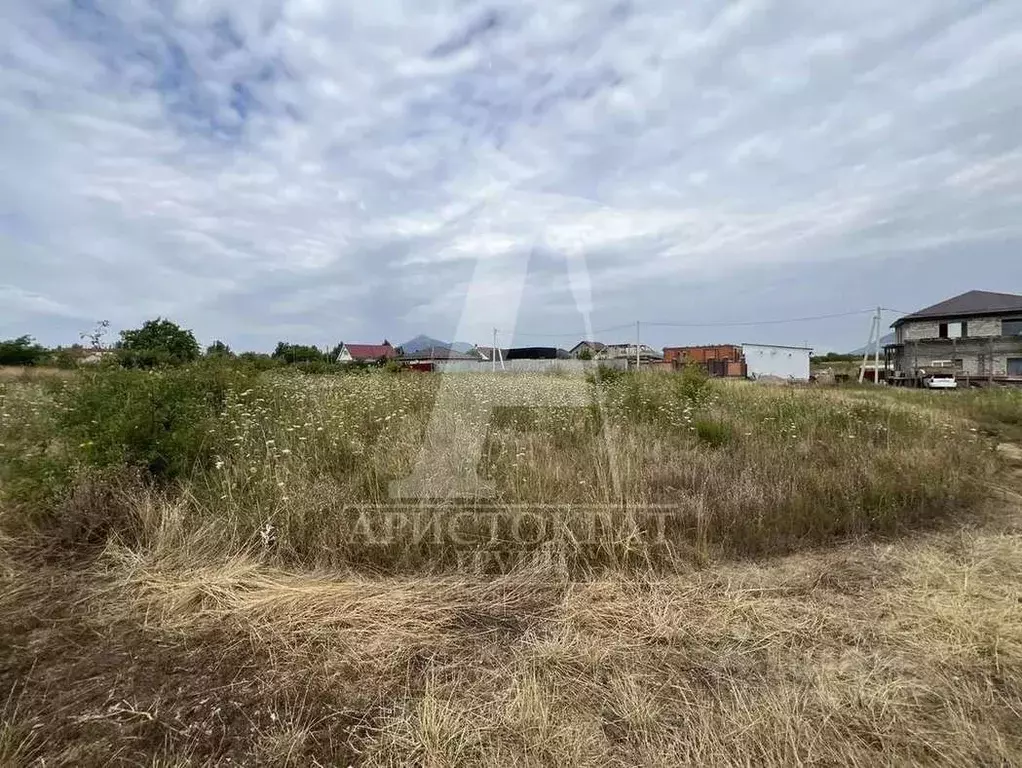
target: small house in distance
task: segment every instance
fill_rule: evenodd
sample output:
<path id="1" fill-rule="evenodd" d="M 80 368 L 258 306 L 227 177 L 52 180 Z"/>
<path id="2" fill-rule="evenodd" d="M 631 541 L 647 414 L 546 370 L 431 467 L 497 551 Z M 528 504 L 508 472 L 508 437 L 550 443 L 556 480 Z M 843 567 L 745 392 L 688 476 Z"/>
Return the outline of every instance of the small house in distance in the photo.
<path id="1" fill-rule="evenodd" d="M 465 353 L 475 360 L 483 362 L 490 362 L 495 359 L 500 360 L 506 357 L 507 350 L 488 346 L 475 345 Z"/>
<path id="2" fill-rule="evenodd" d="M 663 363 L 663 357 L 660 352 L 646 344 L 624 343 L 614 343 L 608 344 L 590 340 L 582 340 L 567 352 L 572 359 L 591 360 L 605 362 L 618 362 L 622 364 L 634 365 L 637 358 L 641 364 Z"/>
<path id="3" fill-rule="evenodd" d="M 568 351 L 570 356 L 575 359 L 594 359 L 606 349 L 607 345 L 600 342 L 588 340 L 582 340 Z"/>
<path id="4" fill-rule="evenodd" d="M 776 378 L 799 381 L 809 381 L 812 349 L 808 347 L 742 343 L 742 349 L 748 377 L 753 379 L 768 378 Z"/>
<path id="5" fill-rule="evenodd" d="M 885 358 L 890 361 L 895 379 L 913 378 L 928 368 L 948 368 L 958 374 L 979 379 L 1002 380 L 1007 384 L 1022 380 L 1022 295 L 973 290 L 897 319 L 892 326 L 895 330 L 895 343 L 885 345 Z"/>
<path id="6" fill-rule="evenodd" d="M 397 355 L 395 348 L 386 339 L 381 345 L 367 344 L 343 343 L 336 362 L 341 363 L 372 363 L 394 359 Z"/>
<path id="7" fill-rule="evenodd" d="M 625 360 L 631 365 L 638 359 L 641 364 L 645 364 L 662 362 L 663 358 L 662 353 L 646 344 L 624 343 L 604 344 L 604 348 L 594 355 L 594 360 L 605 361 Z"/>

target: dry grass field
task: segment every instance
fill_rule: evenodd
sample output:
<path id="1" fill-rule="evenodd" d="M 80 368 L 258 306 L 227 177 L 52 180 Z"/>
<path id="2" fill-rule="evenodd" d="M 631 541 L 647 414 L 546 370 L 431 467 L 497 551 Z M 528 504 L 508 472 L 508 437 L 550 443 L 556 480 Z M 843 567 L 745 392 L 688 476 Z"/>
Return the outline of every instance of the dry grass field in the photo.
<path id="1" fill-rule="evenodd" d="M 0 381 L 0 690 L 0 765 L 415 765 L 1015 765 L 1022 761 L 1022 467 L 1012 449 L 1022 427 L 1019 392 L 940 393 L 746 386 L 706 382 L 694 376 L 631 375 L 598 384 L 548 376 L 318 376 L 258 375 L 236 367 L 200 366 L 169 372 L 89 371 L 69 379 Z M 387 489 L 414 469 L 425 436 L 465 434 L 464 413 L 493 408 L 474 469 L 495 488 L 486 500 L 440 498 L 397 507 Z"/>

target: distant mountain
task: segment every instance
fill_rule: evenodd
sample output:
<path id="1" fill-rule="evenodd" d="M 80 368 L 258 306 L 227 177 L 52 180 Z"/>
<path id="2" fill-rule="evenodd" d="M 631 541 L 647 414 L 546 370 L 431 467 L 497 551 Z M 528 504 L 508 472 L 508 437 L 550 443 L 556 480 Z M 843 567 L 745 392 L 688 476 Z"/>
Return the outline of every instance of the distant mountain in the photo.
<path id="1" fill-rule="evenodd" d="M 883 354 L 883 348 L 885 345 L 894 343 L 896 339 L 896 334 L 893 332 L 882 337 L 880 341 L 881 355 Z M 848 353 L 850 355 L 861 356 L 866 353 L 867 349 L 865 346 L 852 351 Z M 868 349 L 872 353 L 875 347 L 871 344 Z"/>
<path id="2" fill-rule="evenodd" d="M 448 347 L 448 343 L 425 335 L 421 334 L 399 345 L 406 353 L 412 353 L 421 351 L 425 349 L 441 347 L 444 348 Z"/>
<path id="3" fill-rule="evenodd" d="M 449 342 L 443 341 L 421 334 L 399 346 L 407 353 L 413 353 L 432 348 L 448 348 L 458 352 L 464 353 L 473 348 L 474 344 L 463 342 Z"/>

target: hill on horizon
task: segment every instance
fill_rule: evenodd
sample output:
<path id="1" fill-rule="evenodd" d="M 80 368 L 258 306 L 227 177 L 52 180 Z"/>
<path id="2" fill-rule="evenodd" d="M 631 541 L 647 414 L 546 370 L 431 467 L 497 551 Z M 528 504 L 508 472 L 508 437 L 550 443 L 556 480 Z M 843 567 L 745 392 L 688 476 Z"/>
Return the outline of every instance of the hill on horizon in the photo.
<path id="1" fill-rule="evenodd" d="M 440 340 L 423 334 L 419 334 L 405 343 L 398 345 L 407 353 L 412 353 L 433 347 L 438 348 L 448 348 L 458 352 L 464 353 L 471 349 L 474 345 L 466 342 L 449 342 Z"/>

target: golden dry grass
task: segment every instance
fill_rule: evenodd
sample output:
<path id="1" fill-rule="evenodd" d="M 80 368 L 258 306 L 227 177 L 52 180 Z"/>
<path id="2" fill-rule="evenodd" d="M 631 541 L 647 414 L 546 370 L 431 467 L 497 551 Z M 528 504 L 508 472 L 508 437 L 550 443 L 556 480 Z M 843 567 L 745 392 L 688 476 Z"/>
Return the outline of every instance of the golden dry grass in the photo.
<path id="1" fill-rule="evenodd" d="M 198 570 L 171 559 L 146 559 L 112 546 L 88 573 L 21 571 L 6 581 L 2 604 L 18 687 L 7 708 L 7 758 L 47 756 L 47 764 L 139 764 L 154 760 L 204 765 L 234 762 L 283 765 L 739 765 L 1017 764 L 1022 756 L 1022 616 L 1022 540 L 1015 508 L 979 525 L 886 544 L 854 544 L 757 563 L 720 564 L 682 574 L 569 582 L 519 575 L 490 580 L 432 577 L 369 578 L 349 573 L 291 574 L 244 557 Z"/>
<path id="2" fill-rule="evenodd" d="M 45 379 L 70 379 L 75 375 L 74 371 L 50 367 L 22 366 L 0 366 L 0 379 L 29 381 Z"/>
<path id="3" fill-rule="evenodd" d="M 393 395 L 366 390 L 359 431 L 348 421 L 362 413 L 325 411 L 326 429 L 318 432 L 317 408 L 350 385 L 332 385 L 311 399 L 235 408 L 236 446 L 222 466 L 177 488 L 144 487 L 129 476 L 84 474 L 45 528 L 14 525 L 15 507 L 0 510 L 0 685 L 12 692 L 0 705 L 0 765 L 363 765 L 367 766 L 1022 765 L 1022 469 L 973 432 L 966 414 L 914 397 L 740 388 L 707 404 L 695 418 L 730 425 L 727 445 L 705 442 L 681 410 L 663 415 L 640 389 L 630 411 L 637 423 L 617 434 L 625 486 L 640 502 L 674 500 L 677 512 L 694 509 L 705 527 L 680 529 L 668 550 L 646 550 L 645 558 L 621 559 L 635 542 L 607 537 L 573 569 L 526 557 L 504 572 L 484 576 L 444 560 L 446 550 L 420 540 L 415 559 L 379 551 L 360 556 L 355 543 L 335 533 L 344 517 L 316 515 L 336 493 L 377 493 L 380 467 L 402 467 L 413 441 L 385 418 Z M 570 502 L 598 498 L 576 482 L 601 453 L 556 412 L 524 426 L 513 412 L 498 419 L 490 439 L 497 473 L 520 500 L 570 479 Z M 2 439 L 24 434 L 45 445 L 47 414 L 39 390 L 26 389 L 0 402 L 21 419 Z M 267 547 L 251 534 L 273 512 L 279 538 Z M 362 443 L 353 461 L 350 446 L 330 443 L 340 433 Z M 762 511 L 758 529 L 739 518 L 741 510 Z M 891 514 L 890 526 L 863 512 L 872 505 Z M 849 526 L 832 528 L 835 510 L 844 510 Z M 316 466 L 350 471 L 318 475 Z"/>

